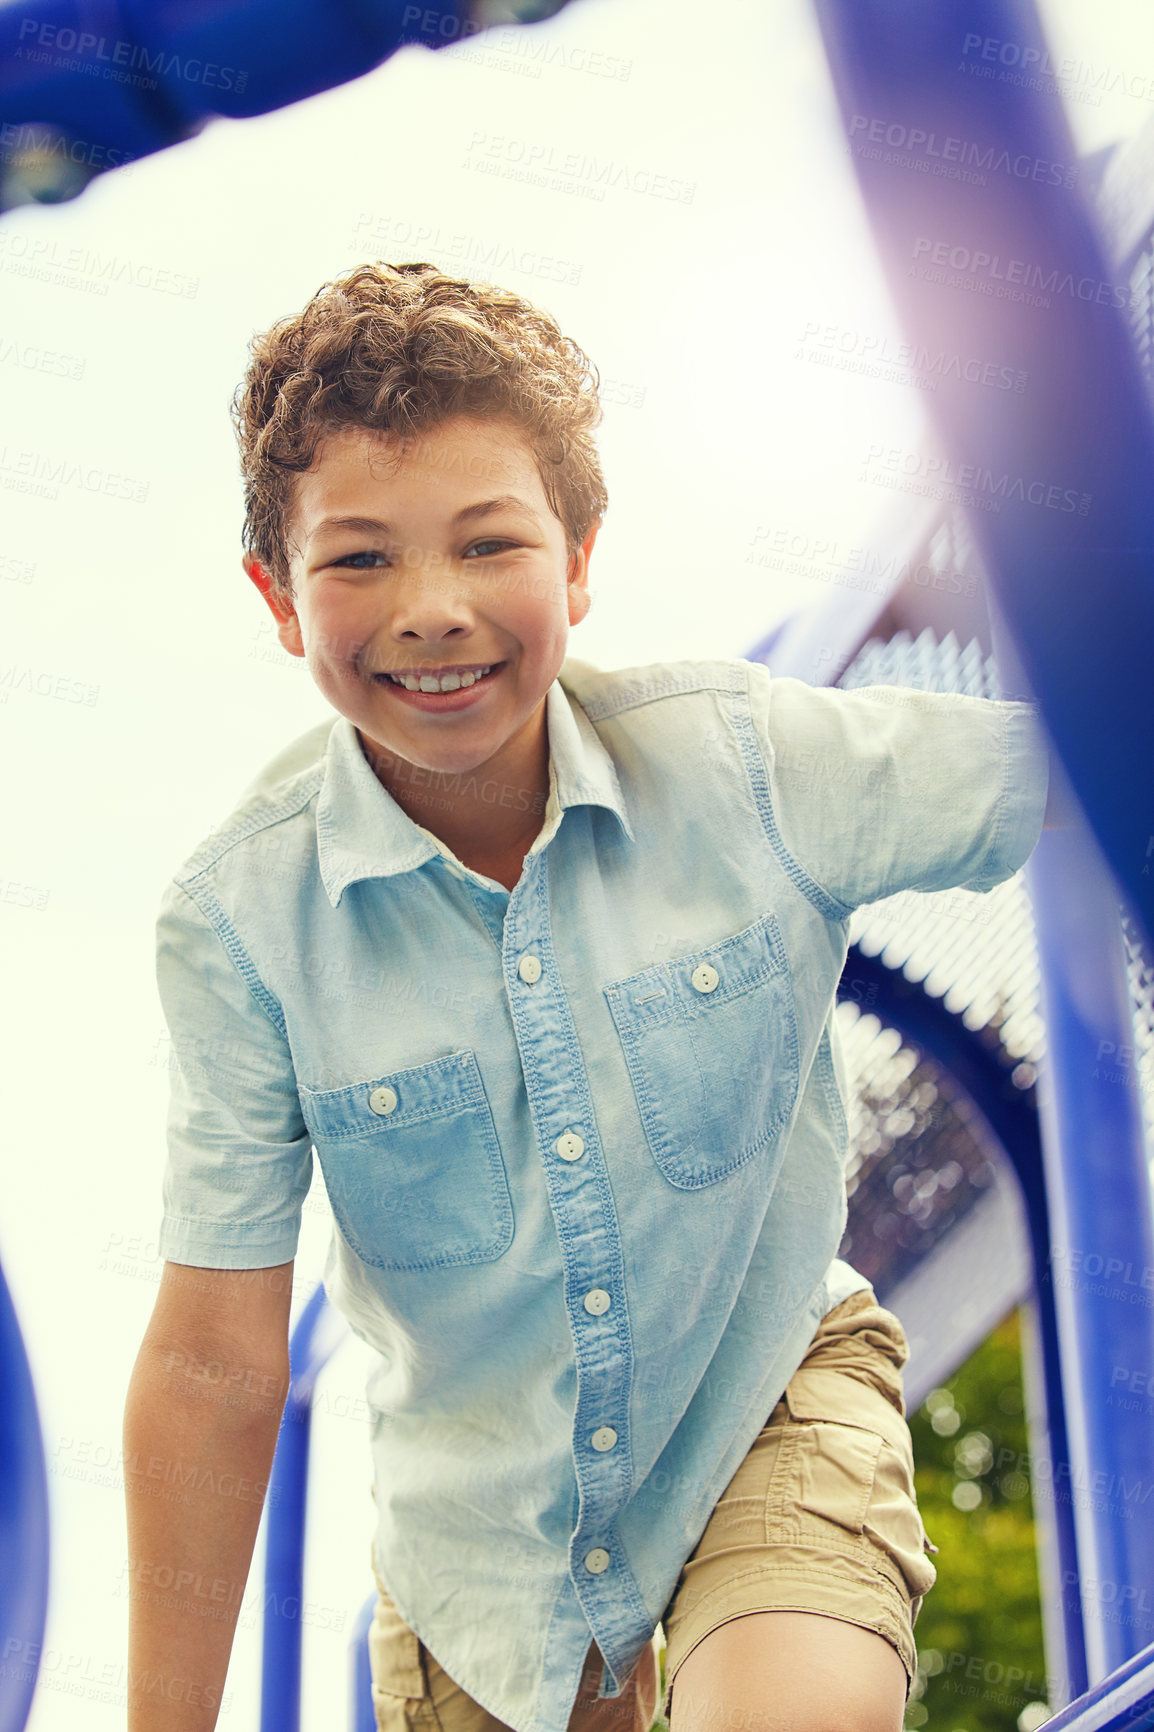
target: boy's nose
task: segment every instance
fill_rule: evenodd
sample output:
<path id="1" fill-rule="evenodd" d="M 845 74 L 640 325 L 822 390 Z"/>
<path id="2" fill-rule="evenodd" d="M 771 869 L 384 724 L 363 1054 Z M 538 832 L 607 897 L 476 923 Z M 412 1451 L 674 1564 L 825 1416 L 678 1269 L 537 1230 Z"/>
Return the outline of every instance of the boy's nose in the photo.
<path id="1" fill-rule="evenodd" d="M 466 586 L 444 560 L 426 558 L 418 564 L 406 565 L 395 574 L 395 581 L 389 584 L 390 626 L 394 638 L 412 641 L 416 637 L 435 643 L 455 632 L 468 631 L 474 623 L 474 614 Z"/>

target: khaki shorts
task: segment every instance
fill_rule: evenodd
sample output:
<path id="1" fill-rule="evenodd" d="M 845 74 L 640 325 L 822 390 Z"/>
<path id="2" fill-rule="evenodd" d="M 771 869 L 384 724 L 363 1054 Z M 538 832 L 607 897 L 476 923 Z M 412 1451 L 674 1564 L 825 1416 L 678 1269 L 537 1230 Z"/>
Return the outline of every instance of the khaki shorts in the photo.
<path id="1" fill-rule="evenodd" d="M 675 1672 L 696 1646 L 722 1624 L 751 1613 L 791 1609 L 841 1619 L 877 1632 L 895 1647 L 907 1670 L 907 1696 L 917 1666 L 913 1630 L 924 1596 L 937 1580 L 914 1489 L 912 1442 L 906 1420 L 900 1372 L 910 1353 L 900 1319 L 879 1304 L 872 1289 L 862 1289 L 825 1315 L 798 1370 L 718 1503 L 695 1552 L 686 1563 L 661 1623 L 667 1640 L 664 1710 L 667 1716 Z"/>
<path id="2" fill-rule="evenodd" d="M 907 1695 L 916 1667 L 913 1625 L 936 1575 L 914 1493 L 912 1451 L 900 1375 L 910 1351 L 900 1320 L 864 1288 L 830 1311 L 820 1324 L 805 1358 L 717 1505 L 696 1550 L 685 1565 L 660 1624 L 666 1639 L 665 1716 L 678 1667 L 708 1634 L 736 1617 L 771 1610 L 799 1610 L 844 1620 L 877 1632 L 895 1647 L 907 1670 Z M 378 1732 L 502 1732 L 503 1725 L 455 1685 L 397 1612 L 378 1578 L 379 1597 L 368 1640 Z M 592 1644 L 570 1724 L 594 1732 L 648 1732 L 657 1709 L 659 1637 L 654 1637 L 619 1698 L 596 1701 L 602 1658 Z"/>
<path id="3" fill-rule="evenodd" d="M 474 1701 L 447 1674 L 411 1629 L 405 1624 L 377 1576 L 379 1595 L 369 1633 L 369 1652 L 376 1722 L 379 1732 L 508 1732 L 507 1726 Z M 659 1691 L 659 1642 L 656 1637 L 643 1654 L 619 1698 L 597 1699 L 603 1661 L 595 1642 L 588 1651 L 579 1692 L 569 1720 L 574 1732 L 650 1732 L 657 1710 Z"/>

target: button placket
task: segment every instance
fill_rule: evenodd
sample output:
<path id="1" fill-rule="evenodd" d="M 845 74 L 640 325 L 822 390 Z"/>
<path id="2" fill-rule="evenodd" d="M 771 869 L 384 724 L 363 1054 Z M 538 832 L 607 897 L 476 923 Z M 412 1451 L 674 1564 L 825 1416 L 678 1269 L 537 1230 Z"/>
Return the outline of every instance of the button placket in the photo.
<path id="1" fill-rule="evenodd" d="M 564 1267 L 570 1329 L 578 1379 L 578 1400 L 572 1423 L 572 1461 L 580 1497 L 580 1518 L 570 1537 L 570 1570 L 578 1595 L 604 1651 L 617 1645 L 626 1605 L 640 1604 L 640 1593 L 627 1561 L 611 1558 L 609 1535 L 632 1487 L 627 1425 L 634 1364 L 622 1281 L 620 1233 L 594 1118 L 594 1104 L 571 1012 L 550 946 L 548 902 L 548 853 L 539 856 L 540 872 L 532 882 L 521 881 L 506 911 L 503 938 L 508 998 Z"/>

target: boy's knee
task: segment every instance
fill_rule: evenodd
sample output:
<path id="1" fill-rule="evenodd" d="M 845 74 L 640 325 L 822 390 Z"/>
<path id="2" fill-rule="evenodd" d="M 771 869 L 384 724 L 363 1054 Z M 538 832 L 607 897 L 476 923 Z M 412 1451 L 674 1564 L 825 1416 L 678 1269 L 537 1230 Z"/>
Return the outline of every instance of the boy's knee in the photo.
<path id="1" fill-rule="evenodd" d="M 670 1732 L 901 1732 L 905 1707 L 895 1713 L 893 1703 L 852 1701 L 847 1693 L 846 1701 L 784 1699 L 775 1694 L 774 1700 L 753 1700 L 740 1691 L 737 1696 L 712 1692 L 702 1700 L 685 1691 L 679 1683 L 675 1683 L 670 1702 Z"/>
<path id="2" fill-rule="evenodd" d="M 670 1704 L 670 1732 L 902 1732 L 907 1692 L 905 1668 L 894 1650 L 879 1637 L 877 1645 L 842 1657 L 842 1663 L 831 1665 L 799 1649 L 790 1660 L 767 1667 L 750 1666 L 749 1655 L 734 1649 L 708 1660 L 704 1672 L 692 1665 L 693 1654 L 674 1681 Z"/>

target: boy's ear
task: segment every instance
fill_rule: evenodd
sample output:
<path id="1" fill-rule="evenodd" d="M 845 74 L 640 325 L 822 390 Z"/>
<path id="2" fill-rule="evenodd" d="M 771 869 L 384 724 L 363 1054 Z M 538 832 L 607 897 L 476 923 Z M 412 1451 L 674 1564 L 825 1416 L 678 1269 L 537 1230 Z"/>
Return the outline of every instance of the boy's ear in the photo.
<path id="1" fill-rule="evenodd" d="M 305 653 L 298 618 L 292 602 L 275 591 L 271 575 L 255 556 L 246 553 L 242 557 L 242 568 L 261 594 L 277 622 L 279 639 L 283 647 L 292 654 L 303 657 Z"/>
<path id="2" fill-rule="evenodd" d="M 585 617 L 591 604 L 591 598 L 588 587 L 588 569 L 591 555 L 601 523 L 600 518 L 592 525 L 577 551 L 570 558 L 567 581 L 569 613 L 569 623 L 574 626 Z"/>

